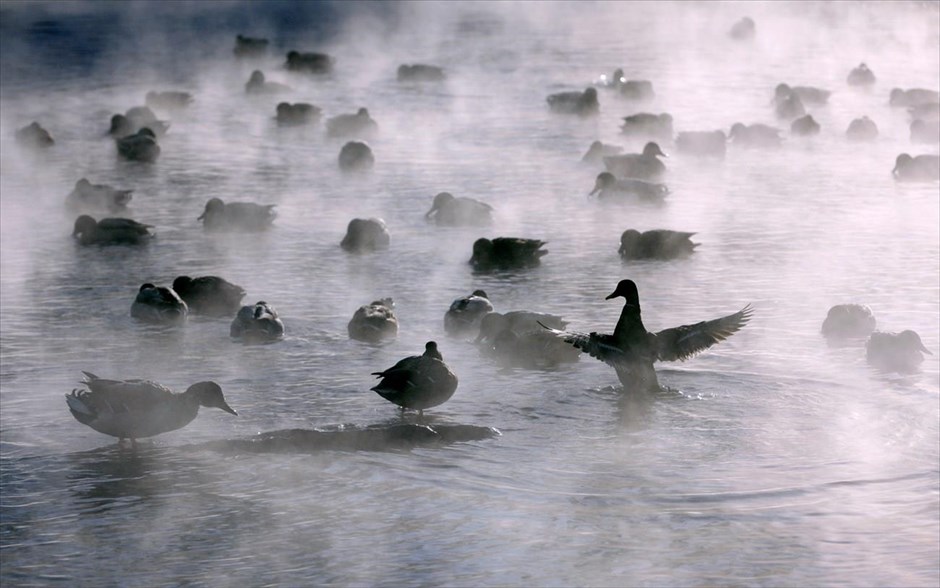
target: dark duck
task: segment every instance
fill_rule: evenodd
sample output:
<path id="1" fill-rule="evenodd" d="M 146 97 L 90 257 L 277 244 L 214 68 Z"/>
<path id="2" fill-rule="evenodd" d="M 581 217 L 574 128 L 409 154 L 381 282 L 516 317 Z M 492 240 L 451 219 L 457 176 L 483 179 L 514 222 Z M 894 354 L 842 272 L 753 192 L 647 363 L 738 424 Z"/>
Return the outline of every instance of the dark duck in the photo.
<path id="1" fill-rule="evenodd" d="M 621 280 L 614 291 L 606 299 L 623 297 L 626 301 L 613 334 L 567 332 L 544 327 L 568 343 L 613 367 L 625 390 L 656 391 L 660 389 L 654 366 L 655 361 L 683 361 L 734 334 L 750 320 L 753 311 L 749 305 L 736 313 L 721 318 L 663 330 L 657 333 L 648 332 L 642 322 L 637 286 L 632 280 Z"/>
<path id="2" fill-rule="evenodd" d="M 401 407 L 403 413 L 407 409 L 418 410 L 421 417 L 423 410 L 445 403 L 454 393 L 458 384 L 457 377 L 444 362 L 435 341 L 428 341 L 423 355 L 404 358 L 390 368 L 373 374 L 382 380 L 371 389 L 387 400 Z"/>

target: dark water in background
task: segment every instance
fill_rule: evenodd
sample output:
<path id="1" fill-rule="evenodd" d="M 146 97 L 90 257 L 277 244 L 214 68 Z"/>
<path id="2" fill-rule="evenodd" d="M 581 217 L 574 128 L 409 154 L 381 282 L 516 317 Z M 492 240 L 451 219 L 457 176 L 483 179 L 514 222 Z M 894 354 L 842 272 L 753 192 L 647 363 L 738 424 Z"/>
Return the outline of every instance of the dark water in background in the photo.
<path id="1" fill-rule="evenodd" d="M 935 4 L 451 4 L 275 3 L 16 4 L 0 6 L 0 449 L 0 577 L 4 584 L 205 584 L 702 585 L 937 585 L 940 580 L 940 365 L 935 354 L 911 377 L 872 372 L 860 347 L 828 348 L 817 332 L 829 306 L 845 301 L 869 304 L 883 330 L 915 329 L 934 353 L 940 352 L 940 204 L 937 184 L 896 184 L 889 175 L 897 153 L 938 152 L 908 142 L 907 114 L 886 104 L 890 87 L 940 87 L 940 18 Z M 650 400 L 624 394 L 612 369 L 590 358 L 554 371 L 499 370 L 466 342 L 445 337 L 441 317 L 452 299 L 483 287 L 501 311 L 525 308 L 564 315 L 580 331 L 613 329 L 621 304 L 602 300 L 626 276 L 639 283 L 647 326 L 654 330 L 721 316 L 753 303 L 755 320 L 737 335 L 687 363 L 660 365 L 660 382 L 671 389 Z M 677 130 L 727 129 L 736 121 L 776 123 L 769 100 L 780 81 L 832 89 L 830 105 L 810 110 L 824 131 L 812 140 L 790 137 L 779 152 L 730 150 L 724 162 L 695 160 L 667 150 L 671 196 L 664 209 L 606 207 L 585 199 L 598 170 L 577 163 L 594 138 L 638 149 L 618 133 L 619 118 L 638 111 L 672 112 Z M 499 437 L 395 451 L 276 453 L 220 450 L 214 443 L 277 430 L 398 424 L 397 409 L 370 392 L 371 373 L 419 351 L 434 338 L 461 382 L 450 402 L 429 412 L 434 423 L 498 428 Z M 131 453 L 71 419 L 62 396 L 79 381 L 81 369 L 106 377 L 154 379 L 179 390 L 200 379 L 218 380 L 239 417 L 207 409 L 186 429 L 158 437 Z M 279 308 L 289 335 L 274 346 L 246 347 L 228 341 L 228 321 L 194 318 L 178 330 L 156 330 L 133 323 L 127 311 L 140 283 L 209 273 L 223 276 Z M 289 100 L 313 102 L 329 116 L 367 106 L 382 130 L 373 142 L 378 165 L 367 177 L 343 177 L 334 163 L 342 142 L 325 138 L 324 128 L 279 129 L 272 119 L 277 98 L 247 98 L 242 87 L 254 67 L 295 88 Z M 79 177 L 135 190 L 130 215 L 155 226 L 159 237 L 145 249 L 76 247 L 63 200 Z M 152 166 L 119 162 L 104 132 L 111 114 L 139 104 L 150 89 L 185 89 L 197 97 L 190 110 L 173 118 L 160 159 Z M 617 67 L 656 86 L 656 100 L 638 105 L 601 91 L 601 116 L 586 121 L 549 115 L 545 95 L 580 88 Z M 484 234 L 544 238 L 551 252 L 538 269 L 511 276 L 474 276 L 465 264 L 473 241 Z M 254 237 L 206 235 L 195 219 L 209 197 L 278 204 L 274 230 Z M 618 235 L 626 228 L 697 230 L 698 253 L 680 262 L 622 264 L 617 255 Z M 423 215 L 439 190 L 489 201 L 498 211 L 492 229 L 444 229 L 425 225 Z M 393 295 L 402 329 L 396 342 L 374 348 L 346 339 L 346 323 L 360 303 Z M 393 234 L 390 251 L 353 257 L 338 248 L 349 218 L 381 215 Z M 285 51 L 325 50 L 337 58 L 336 74 L 324 79 L 296 76 L 280 69 Z M 441 64 L 450 77 L 442 86 L 402 87 L 394 79 L 398 64 L 417 62 Z M 11 141 L 14 130 L 39 120 L 58 141 L 48 154 L 26 154 Z M 237 63 L 230 52 L 237 32 L 270 38 L 275 49 L 260 65 Z M 847 123 L 864 113 L 877 122 L 882 138 L 867 146 L 844 141 Z M 744 13 L 756 18 L 759 36 L 750 44 L 734 44 L 724 33 Z M 864 60 L 880 79 L 871 91 L 850 90 L 844 76 Z"/>

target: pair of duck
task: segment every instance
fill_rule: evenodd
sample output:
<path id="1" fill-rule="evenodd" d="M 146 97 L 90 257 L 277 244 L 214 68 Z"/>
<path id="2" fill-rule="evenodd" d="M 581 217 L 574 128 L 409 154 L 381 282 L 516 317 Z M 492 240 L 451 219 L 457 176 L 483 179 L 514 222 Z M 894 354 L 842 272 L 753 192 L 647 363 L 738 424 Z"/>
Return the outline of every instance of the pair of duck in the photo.
<path id="1" fill-rule="evenodd" d="M 84 212 L 107 211 L 113 213 L 125 209 L 132 198 L 133 190 L 121 190 L 105 184 L 93 184 L 85 178 L 81 178 L 76 183 L 73 189 L 66 197 L 66 205 L 71 212 Z"/>
<path id="2" fill-rule="evenodd" d="M 870 308 L 859 304 L 840 304 L 830 308 L 821 328 L 822 335 L 832 344 L 839 344 L 858 339 L 866 339 L 866 358 L 869 364 L 882 372 L 913 373 L 923 361 L 923 354 L 933 355 L 923 343 L 919 335 L 914 330 L 905 330 L 898 333 L 877 331 L 877 322 Z"/>

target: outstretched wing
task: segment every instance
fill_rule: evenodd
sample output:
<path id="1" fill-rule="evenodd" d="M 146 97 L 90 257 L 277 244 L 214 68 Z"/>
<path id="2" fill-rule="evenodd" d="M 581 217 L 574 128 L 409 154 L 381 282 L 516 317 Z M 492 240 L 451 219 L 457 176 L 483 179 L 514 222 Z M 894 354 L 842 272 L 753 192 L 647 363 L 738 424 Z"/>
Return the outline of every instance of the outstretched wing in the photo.
<path id="1" fill-rule="evenodd" d="M 752 307 L 748 305 L 739 312 L 717 319 L 701 322 L 691 325 L 685 325 L 660 331 L 655 335 L 657 355 L 657 359 L 661 361 L 668 361 L 685 360 L 732 335 L 745 325 L 750 319 L 752 315 Z"/>
<path id="2" fill-rule="evenodd" d="M 612 335 L 593 332 L 589 334 L 553 329 L 540 322 L 538 323 L 548 332 L 576 348 L 602 361 L 615 368 L 624 367 L 630 365 L 630 358 L 626 352 L 618 347 Z"/>

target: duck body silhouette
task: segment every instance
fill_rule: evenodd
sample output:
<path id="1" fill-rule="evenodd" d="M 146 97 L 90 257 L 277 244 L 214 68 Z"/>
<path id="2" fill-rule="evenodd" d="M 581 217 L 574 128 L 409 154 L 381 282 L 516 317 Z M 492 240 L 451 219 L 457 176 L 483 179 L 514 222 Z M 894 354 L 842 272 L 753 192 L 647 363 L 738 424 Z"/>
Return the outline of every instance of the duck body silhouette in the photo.
<path id="1" fill-rule="evenodd" d="M 83 245 L 143 244 L 153 238 L 152 226 L 140 223 L 131 219 L 123 218 L 105 218 L 97 222 L 92 216 L 82 215 L 76 219 L 72 235 Z"/>
<path id="2" fill-rule="evenodd" d="M 204 211 L 197 219 L 202 221 L 205 229 L 211 231 L 244 231 L 249 232 L 268 230 L 276 216 L 273 204 L 264 205 L 245 202 L 236 202 L 226 203 L 218 198 L 211 198 L 206 204 Z"/>
<path id="3" fill-rule="evenodd" d="M 463 335 L 478 330 L 483 317 L 487 314 L 493 312 L 494 308 L 485 291 L 477 289 L 471 295 L 454 300 L 445 314 L 444 319 L 444 328 L 446 333 L 455 336 Z"/>
<path id="4" fill-rule="evenodd" d="M 549 332 L 614 368 L 625 390 L 655 391 L 660 389 L 654 366 L 655 361 L 683 361 L 734 334 L 750 320 L 752 312 L 750 306 L 744 307 L 741 311 L 721 318 L 663 330 L 657 333 L 648 332 L 642 322 L 637 288 L 633 280 L 621 280 L 614 292 L 605 298 L 625 297 L 626 301 L 613 334 L 567 332 L 548 328 Z"/>
<path id="5" fill-rule="evenodd" d="M 819 134 L 821 128 L 820 126 L 811 115 L 808 114 L 795 120 L 791 124 L 791 134 L 801 136 L 811 136 Z"/>
<path id="6" fill-rule="evenodd" d="M 322 109 L 309 103 L 295 103 L 281 102 L 276 107 L 276 119 L 278 124 L 282 126 L 300 126 L 320 120 Z"/>
<path id="7" fill-rule="evenodd" d="M 900 181 L 910 181 L 912 182 L 940 180 L 940 156 L 927 154 L 914 156 L 904 153 L 897 156 L 895 166 L 892 173 L 895 178 Z"/>
<path id="8" fill-rule="evenodd" d="M 876 328 L 876 320 L 870 308 L 859 304 L 839 304 L 830 308 L 821 328 L 821 333 L 828 339 L 864 338 L 869 336 Z"/>
<path id="9" fill-rule="evenodd" d="M 236 315 L 241 306 L 241 300 L 246 294 L 244 289 L 218 276 L 204 276 L 193 278 L 186 276 L 179 276 L 173 281 L 172 288 L 187 305 L 193 313 L 217 317 L 224 317 Z"/>
<path id="10" fill-rule="evenodd" d="M 326 74 L 331 72 L 335 62 L 334 58 L 327 54 L 314 52 L 305 52 L 291 51 L 287 53 L 285 65 L 286 69 L 290 71 L 317 74 Z"/>
<path id="11" fill-rule="evenodd" d="M 879 131 L 876 123 L 866 116 L 851 120 L 846 132 L 846 136 L 850 141 L 857 142 L 866 142 L 876 140 L 879 134 Z"/>
<path id="12" fill-rule="evenodd" d="M 230 326 L 230 336 L 246 343 L 264 343 L 276 341 L 282 337 L 285 330 L 284 325 L 274 307 L 263 301 L 259 301 L 252 305 L 241 306 Z"/>
<path id="13" fill-rule="evenodd" d="M 254 38 L 238 34 L 236 37 L 236 44 L 233 50 L 236 57 L 241 58 L 248 58 L 263 57 L 267 52 L 269 40 L 264 38 Z"/>
<path id="14" fill-rule="evenodd" d="M 649 181 L 657 180 L 665 173 L 666 167 L 657 157 L 666 157 L 656 142 L 648 142 L 641 153 L 634 153 L 604 157 L 603 162 L 608 172 L 623 178 L 631 178 Z"/>
<path id="15" fill-rule="evenodd" d="M 533 239 L 506 237 L 498 237 L 493 239 L 481 238 L 474 242 L 472 256 L 468 263 L 477 271 L 506 270 L 534 267 L 540 265 L 540 258 L 549 252 L 540 248 L 547 243 L 541 240 Z"/>
<path id="16" fill-rule="evenodd" d="M 348 225 L 346 234 L 340 244 L 343 249 L 352 253 L 362 253 L 380 250 L 388 249 L 390 244 L 390 237 L 385 221 L 379 218 L 372 218 L 368 219 L 354 218 Z"/>
<path id="17" fill-rule="evenodd" d="M 402 82 L 439 82 L 445 80 L 446 76 L 443 69 L 438 66 L 423 64 L 414 64 L 410 65 L 402 64 L 397 68 L 397 81 Z"/>
<path id="18" fill-rule="evenodd" d="M 83 177 L 76 182 L 75 186 L 66 198 L 66 204 L 69 210 L 75 212 L 95 212 L 106 211 L 112 213 L 124 210 L 132 198 L 132 190 L 120 190 L 104 184 L 93 184 Z"/>
<path id="19" fill-rule="evenodd" d="M 589 116 L 596 115 L 599 111 L 599 104 L 596 89 L 590 87 L 581 92 L 565 92 L 549 95 L 546 99 L 551 112 L 562 114 L 571 114 L 581 116 Z"/>
<path id="20" fill-rule="evenodd" d="M 390 298 L 383 299 L 374 301 L 357 309 L 347 326 L 348 334 L 351 339 L 372 343 L 379 343 L 386 340 L 395 339 L 398 333 L 399 324 L 394 312 L 394 301 Z"/>
<path id="21" fill-rule="evenodd" d="M 918 367 L 923 361 L 923 354 L 933 355 L 923 344 L 918 334 L 911 330 L 906 330 L 899 333 L 892 333 L 876 331 L 872 332 L 866 344 L 866 356 L 868 363 L 880 371 L 903 373 L 912 373 L 917 371 Z"/>
<path id="22" fill-rule="evenodd" d="M 148 127 L 140 128 L 135 134 L 122 137 L 116 140 L 116 145 L 118 154 L 127 160 L 151 163 L 155 161 L 160 154 L 161 149 L 157 142 L 155 133 Z"/>
<path id="23" fill-rule="evenodd" d="M 492 214 L 493 208 L 489 205 L 471 198 L 463 197 L 454 197 L 450 192 L 441 192 L 435 196 L 431 208 L 425 215 L 426 219 L 442 226 L 482 226 L 489 225 L 492 221 Z"/>
<path id="24" fill-rule="evenodd" d="M 779 147 L 782 142 L 779 129 L 766 125 L 758 123 L 750 125 L 746 125 L 742 123 L 736 123 L 731 127 L 729 138 L 734 145 L 752 148 L 760 148 Z"/>
<path id="25" fill-rule="evenodd" d="M 338 158 L 338 164 L 340 169 L 345 172 L 358 172 L 367 171 L 373 168 L 375 163 L 375 159 L 372 150 L 368 144 L 360 141 L 348 141 L 341 149 Z"/>
<path id="26" fill-rule="evenodd" d="M 661 229 L 642 232 L 632 229 L 627 229 L 621 236 L 621 243 L 618 251 L 623 260 L 655 259 L 664 260 L 688 257 L 699 244 L 691 242 L 691 237 L 696 233 L 688 232 L 683 232 Z"/>
<path id="27" fill-rule="evenodd" d="M 440 405 L 450 399 L 458 386 L 458 378 L 444 362 L 435 342 L 430 340 L 426 345 L 424 354 L 419 356 L 410 356 L 399 361 L 393 366 L 381 372 L 372 372 L 382 381 L 371 389 L 387 400 L 405 409 L 412 409 L 421 412 L 425 409 Z"/>
<path id="28" fill-rule="evenodd" d="M 140 287 L 129 312 L 134 319 L 153 324 L 176 324 L 184 321 L 190 312 L 188 306 L 172 288 L 158 287 L 150 283 L 145 283 Z"/>
<path id="29" fill-rule="evenodd" d="M 291 87 L 282 83 L 266 81 L 266 78 L 263 72 L 259 70 L 254 70 L 250 76 L 249 80 L 245 85 L 245 92 L 248 94 L 259 95 L 284 93 L 292 91 Z"/>
<path id="30" fill-rule="evenodd" d="M 363 107 L 358 110 L 355 114 L 342 114 L 328 119 L 326 123 L 328 137 L 371 138 L 378 130 L 378 125 L 371 117 L 367 109 Z"/>
<path id="31" fill-rule="evenodd" d="M 32 149 L 43 149 L 53 146 L 55 142 L 50 133 L 36 122 L 32 122 L 31 124 L 19 129 L 15 133 L 15 139 L 18 144 L 24 147 Z"/>
<path id="32" fill-rule="evenodd" d="M 876 75 L 871 71 L 865 63 L 861 63 L 858 67 L 852 69 L 846 79 L 847 85 L 852 86 L 861 87 L 874 85 L 876 82 Z"/>
<path id="33" fill-rule="evenodd" d="M 221 409 L 233 415 L 238 415 L 226 402 L 218 383 L 207 381 L 194 384 L 182 393 L 175 393 L 166 387 L 151 381 L 141 380 L 112 380 L 100 378 L 89 372 L 83 372 L 85 376 L 83 383 L 87 389 L 75 389 L 65 397 L 71 413 L 77 421 L 101 433 L 134 442 L 137 438 L 146 438 L 182 428 L 195 419 L 201 406 Z"/>
<path id="34" fill-rule="evenodd" d="M 908 89 L 906 90 L 899 88 L 893 88 L 890 93 L 889 98 L 889 102 L 890 106 L 899 107 L 916 107 L 925 104 L 936 103 L 940 102 L 940 92 L 921 88 Z"/>
<path id="35" fill-rule="evenodd" d="M 672 140 L 673 134 L 673 117 L 668 113 L 662 113 L 658 115 L 650 113 L 642 112 L 622 118 L 623 122 L 621 126 L 621 133 L 628 136 L 654 139 L 666 141 Z"/>
<path id="36" fill-rule="evenodd" d="M 650 182 L 633 178 L 617 179 L 611 172 L 602 172 L 597 177 L 594 187 L 588 196 L 596 194 L 599 200 L 607 202 L 618 202 L 622 203 L 635 202 L 649 204 L 663 204 L 669 192 L 668 187 L 664 184 Z"/>

